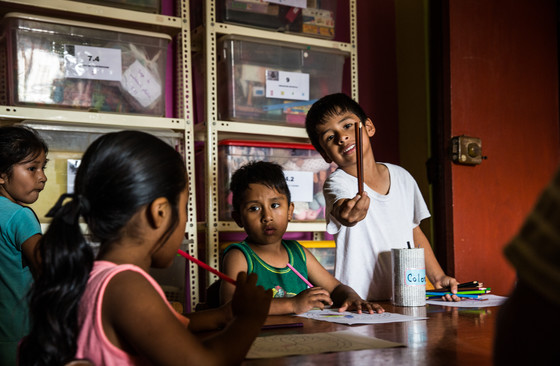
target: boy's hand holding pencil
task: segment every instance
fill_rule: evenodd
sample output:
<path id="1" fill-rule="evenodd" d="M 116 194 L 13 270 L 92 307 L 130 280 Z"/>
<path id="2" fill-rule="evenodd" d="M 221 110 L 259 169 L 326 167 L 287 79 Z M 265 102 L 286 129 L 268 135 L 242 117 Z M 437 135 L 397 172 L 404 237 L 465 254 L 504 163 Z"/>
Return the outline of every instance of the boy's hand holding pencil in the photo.
<path id="1" fill-rule="evenodd" d="M 333 216 L 344 226 L 351 227 L 355 225 L 366 217 L 370 203 L 370 199 L 365 190 L 361 195 L 357 195 L 351 199 L 340 199 L 334 203 L 332 211 Z"/>
<path id="2" fill-rule="evenodd" d="M 334 203 L 331 214 L 344 226 L 351 227 L 355 225 L 366 217 L 370 203 L 370 199 L 364 189 L 364 176 L 363 161 L 362 134 L 363 124 L 360 122 L 354 123 L 355 135 L 356 172 L 358 181 L 357 194 L 353 199 L 341 199 Z"/>

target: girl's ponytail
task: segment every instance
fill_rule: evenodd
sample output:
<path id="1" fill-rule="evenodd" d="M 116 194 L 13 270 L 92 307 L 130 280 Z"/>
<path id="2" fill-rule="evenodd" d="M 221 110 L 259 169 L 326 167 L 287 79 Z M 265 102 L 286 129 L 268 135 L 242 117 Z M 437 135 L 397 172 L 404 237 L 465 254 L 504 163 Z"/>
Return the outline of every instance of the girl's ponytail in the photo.
<path id="1" fill-rule="evenodd" d="M 80 215 L 87 215 L 89 205 L 84 197 L 76 197 L 62 206 L 63 195 L 54 208 L 56 212 L 48 230 L 42 238 L 39 244 L 39 250 L 41 261 L 40 273 L 29 294 L 31 319 L 32 325 L 30 335 L 23 340 L 20 346 L 20 365 L 61 365 L 73 359 L 76 353 L 76 341 L 78 334 L 78 313 L 79 303 L 85 289 L 94 258 L 93 251 L 87 242 L 80 228 L 79 221 Z"/>

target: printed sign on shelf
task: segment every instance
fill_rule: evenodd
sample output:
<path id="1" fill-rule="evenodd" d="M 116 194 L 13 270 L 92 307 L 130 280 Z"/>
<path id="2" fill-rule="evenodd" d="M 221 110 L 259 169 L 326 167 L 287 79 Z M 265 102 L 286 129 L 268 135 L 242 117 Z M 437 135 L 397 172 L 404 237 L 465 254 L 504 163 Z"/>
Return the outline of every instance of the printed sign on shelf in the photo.
<path id="1" fill-rule="evenodd" d="M 73 45 L 64 45 L 64 55 L 65 77 L 70 78 L 76 78 L 98 80 L 120 81 L 122 77 L 121 50 L 119 49 Z"/>
<path id="2" fill-rule="evenodd" d="M 291 197 L 292 202 L 313 202 L 313 172 L 303 171 L 284 171 L 284 176 L 285 174 L 287 184 L 290 191 Z"/>
<path id="3" fill-rule="evenodd" d="M 286 99 L 308 101 L 309 99 L 309 74 L 307 73 L 288 72 L 275 70 L 266 70 L 266 98 Z"/>

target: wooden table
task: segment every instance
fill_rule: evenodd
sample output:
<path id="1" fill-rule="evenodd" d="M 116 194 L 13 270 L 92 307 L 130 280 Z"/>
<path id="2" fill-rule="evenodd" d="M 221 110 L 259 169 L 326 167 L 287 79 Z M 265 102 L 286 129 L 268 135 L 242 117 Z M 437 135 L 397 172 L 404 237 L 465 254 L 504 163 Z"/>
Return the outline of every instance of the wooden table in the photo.
<path id="1" fill-rule="evenodd" d="M 349 329 L 373 337 L 406 344 L 406 347 L 354 351 L 285 357 L 281 358 L 245 360 L 244 365 L 264 365 L 268 366 L 283 365 L 318 365 L 322 366 L 339 365 L 351 366 L 358 365 L 471 365 L 480 366 L 492 364 L 492 352 L 494 328 L 498 307 L 478 308 L 461 308 L 430 305 L 423 307 L 395 307 L 388 303 L 381 303 L 386 311 L 416 316 L 427 316 L 428 320 L 419 320 L 396 323 L 351 326 L 293 316 L 269 316 L 267 324 L 302 322 L 304 327 L 263 330 L 261 336 L 280 334 L 299 334 L 336 331 Z"/>

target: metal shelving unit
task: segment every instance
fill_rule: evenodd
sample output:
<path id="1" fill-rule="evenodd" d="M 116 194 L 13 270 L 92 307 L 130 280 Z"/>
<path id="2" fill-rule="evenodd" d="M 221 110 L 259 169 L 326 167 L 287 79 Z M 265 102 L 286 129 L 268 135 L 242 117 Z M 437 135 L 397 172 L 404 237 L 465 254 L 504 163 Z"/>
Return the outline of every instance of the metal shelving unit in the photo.
<path id="1" fill-rule="evenodd" d="M 242 231 L 233 221 L 219 221 L 218 202 L 218 142 L 225 138 L 235 138 L 297 142 L 309 143 L 305 128 L 244 122 L 218 120 L 217 67 L 217 38 L 221 35 L 232 35 L 247 36 L 264 40 L 274 40 L 309 46 L 314 46 L 341 51 L 348 54 L 350 59 L 350 80 L 352 88 L 352 98 L 358 101 L 357 28 L 357 19 L 356 0 L 347 0 L 349 4 L 349 23 L 350 29 L 349 42 L 340 42 L 271 31 L 231 24 L 216 22 L 216 1 L 204 0 L 204 25 L 192 31 L 192 38 L 198 41 L 192 47 L 204 53 L 205 85 L 205 123 L 195 126 L 196 139 L 205 142 L 205 184 L 206 222 L 198 224 L 198 230 L 206 232 L 206 259 L 209 265 L 219 269 L 219 233 Z M 313 232 L 316 240 L 322 239 L 325 228 L 325 221 L 315 222 L 291 222 L 288 227 L 289 232 Z M 205 283 L 209 284 L 218 278 L 209 272 Z"/>
<path id="2" fill-rule="evenodd" d="M 176 49 L 176 80 L 175 107 L 177 118 L 169 118 L 124 114 L 107 113 L 12 106 L 0 106 L 0 123 L 18 123 L 30 121 L 36 125 L 45 124 L 46 128 L 58 126 L 67 130 L 84 128 L 141 129 L 146 131 L 168 129 L 182 134 L 184 143 L 180 148 L 185 158 L 189 182 L 188 221 L 185 228 L 186 238 L 185 250 L 193 256 L 197 256 L 196 201 L 194 163 L 194 134 L 192 113 L 191 72 L 191 40 L 189 18 L 189 0 L 176 0 L 176 16 L 170 16 L 83 3 L 74 1 L 60 0 L 39 1 L 35 0 L 0 0 L 0 17 L 10 12 L 22 12 L 53 17 L 98 23 L 105 25 L 116 25 L 120 27 L 168 34 L 174 38 Z M 198 301 L 198 285 L 196 265 L 189 262 L 183 265 L 182 270 L 189 282 L 185 284 L 185 297 L 184 304 L 188 312 Z M 43 228 L 49 223 L 42 223 Z"/>

